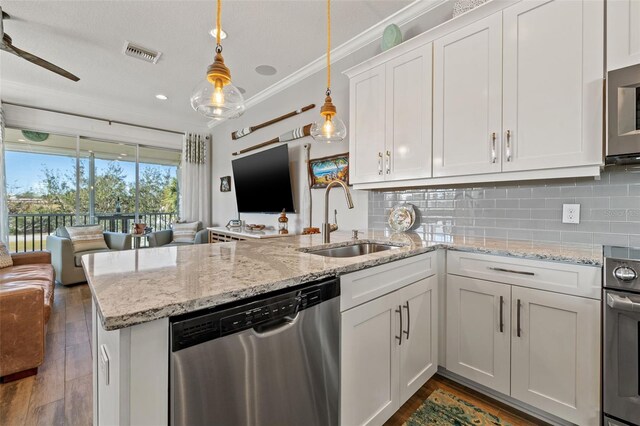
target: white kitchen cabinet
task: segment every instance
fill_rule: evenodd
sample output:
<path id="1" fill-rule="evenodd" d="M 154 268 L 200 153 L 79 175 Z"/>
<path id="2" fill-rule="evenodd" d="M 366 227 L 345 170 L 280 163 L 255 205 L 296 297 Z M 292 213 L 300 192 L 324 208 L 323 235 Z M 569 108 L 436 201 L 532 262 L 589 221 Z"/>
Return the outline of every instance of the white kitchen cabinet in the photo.
<path id="1" fill-rule="evenodd" d="M 501 168 L 500 160 L 502 99 L 502 16 L 500 12 L 462 28 L 434 41 L 433 173 L 436 177 L 500 172 Z"/>
<path id="2" fill-rule="evenodd" d="M 385 152 L 385 115 L 386 111 L 385 76 L 385 66 L 381 65 L 358 75 L 350 79 L 349 152 L 350 164 L 349 177 L 350 183 L 362 183 L 380 181 L 384 181 L 383 156 Z"/>
<path id="3" fill-rule="evenodd" d="M 397 339 L 399 333 L 398 294 L 394 292 L 346 311 L 342 314 L 341 325 L 341 422 L 342 426 L 355 425 L 382 425 L 399 407 L 398 387 L 399 383 L 399 354 Z"/>
<path id="4" fill-rule="evenodd" d="M 502 170 L 506 172 L 598 164 L 602 161 L 603 46 L 603 28 L 604 2 L 589 0 L 579 1 L 548 0 L 544 1 L 524 1 L 503 10 L 503 155 Z"/>
<path id="5" fill-rule="evenodd" d="M 352 76 L 350 82 L 350 183 L 367 183 L 381 181 L 389 181 L 431 176 L 431 126 L 432 116 L 431 99 L 432 77 L 432 44 L 427 44 L 396 57 L 373 68 Z"/>
<path id="6" fill-rule="evenodd" d="M 607 70 L 613 70 L 633 65 L 640 64 L 640 1 L 636 0 L 607 0 Z"/>
<path id="7" fill-rule="evenodd" d="M 390 263 L 366 270 L 369 275 L 362 275 L 361 271 L 341 277 L 342 296 L 350 301 L 359 300 L 360 304 L 353 306 L 349 303 L 341 304 L 346 308 L 341 315 L 341 422 L 342 426 L 363 425 L 381 425 L 437 371 L 438 359 L 438 318 L 437 275 L 429 269 L 435 257 L 433 253 Z M 377 276 L 382 275 L 389 270 L 394 271 L 397 277 L 404 274 L 395 264 L 409 260 L 407 274 L 415 276 L 411 269 L 417 260 L 429 271 L 427 277 L 422 276 L 412 283 L 399 288 L 391 286 L 386 294 L 381 295 L 375 290 L 367 301 L 352 298 L 365 280 L 375 281 Z"/>
<path id="8" fill-rule="evenodd" d="M 511 396 L 524 402 L 576 424 L 583 425 L 599 425 L 599 417 L 600 333 L 599 302 L 595 300 L 531 289 L 512 287 L 512 321 L 514 325 L 512 333 L 511 380 Z"/>
<path id="9" fill-rule="evenodd" d="M 385 159 L 386 163 L 386 180 L 396 180 L 431 177 L 431 168 L 432 162 L 431 151 L 432 125 L 432 44 L 427 45 L 404 54 L 386 63 L 386 90 L 387 94 Z"/>
<path id="10" fill-rule="evenodd" d="M 400 367 L 399 371 L 400 379 L 400 404 L 404 403 L 431 377 L 437 372 L 438 364 L 438 302 L 437 291 L 438 281 L 436 276 L 432 276 L 402 289 L 398 292 L 406 324 L 403 324 L 403 340 L 400 346 Z"/>
<path id="11" fill-rule="evenodd" d="M 504 394 L 510 394 L 510 312 L 511 286 L 503 284 L 453 275 L 447 275 L 447 352 L 446 369 Z"/>

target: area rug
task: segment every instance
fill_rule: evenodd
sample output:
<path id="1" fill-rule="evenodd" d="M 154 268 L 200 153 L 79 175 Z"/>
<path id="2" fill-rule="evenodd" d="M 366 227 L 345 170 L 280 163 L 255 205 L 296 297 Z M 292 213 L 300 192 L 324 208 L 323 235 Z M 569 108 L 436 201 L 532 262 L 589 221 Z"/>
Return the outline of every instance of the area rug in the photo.
<path id="1" fill-rule="evenodd" d="M 482 409 L 450 393 L 437 388 L 428 398 L 411 416 L 404 424 L 404 426 L 491 426 L 495 425 L 508 426 L 512 425 L 503 421 L 498 417 L 489 413 Z"/>

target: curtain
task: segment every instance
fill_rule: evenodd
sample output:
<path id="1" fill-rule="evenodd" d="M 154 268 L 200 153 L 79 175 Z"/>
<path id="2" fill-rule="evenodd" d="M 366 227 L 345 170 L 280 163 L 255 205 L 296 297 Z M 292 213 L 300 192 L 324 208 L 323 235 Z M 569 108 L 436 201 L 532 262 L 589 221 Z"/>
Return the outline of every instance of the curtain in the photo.
<path id="1" fill-rule="evenodd" d="M 211 179 L 210 136 L 192 133 L 187 133 L 184 138 L 182 156 L 180 179 L 180 216 L 182 220 L 191 221 L 201 221 L 205 227 L 211 224 L 211 196 L 212 188 Z"/>
<path id="2" fill-rule="evenodd" d="M 7 191 L 6 181 L 5 162 L 5 148 L 4 137 L 5 126 L 4 113 L 2 103 L 0 103 L 0 240 L 8 245 L 9 243 L 9 231 L 8 214 Z"/>

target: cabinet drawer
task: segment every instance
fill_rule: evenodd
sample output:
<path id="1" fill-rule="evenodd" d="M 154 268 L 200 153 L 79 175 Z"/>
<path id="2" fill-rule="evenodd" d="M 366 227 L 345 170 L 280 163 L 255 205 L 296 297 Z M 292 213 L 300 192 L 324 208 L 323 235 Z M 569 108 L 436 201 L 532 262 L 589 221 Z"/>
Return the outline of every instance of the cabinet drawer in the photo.
<path id="1" fill-rule="evenodd" d="M 341 276 L 341 295 L 340 308 L 342 312 L 366 302 L 433 275 L 436 273 L 436 253 L 432 252 L 392 262 Z"/>
<path id="2" fill-rule="evenodd" d="M 600 267 L 567 264 L 555 262 L 523 259 L 483 254 L 447 251 L 447 272 L 451 274 L 504 283 L 596 299 L 600 299 L 602 274 Z"/>

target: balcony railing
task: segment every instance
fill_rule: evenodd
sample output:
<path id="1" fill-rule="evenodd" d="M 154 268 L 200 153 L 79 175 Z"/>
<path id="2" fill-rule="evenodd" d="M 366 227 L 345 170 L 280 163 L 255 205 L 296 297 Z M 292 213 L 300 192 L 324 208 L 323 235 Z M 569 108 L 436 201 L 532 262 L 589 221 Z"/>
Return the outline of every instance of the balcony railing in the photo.
<path id="1" fill-rule="evenodd" d="M 90 224 L 90 218 L 89 214 L 74 215 L 76 214 L 47 214 L 15 213 L 9 215 L 9 229 L 10 233 L 9 246 L 10 252 L 21 252 L 41 250 L 46 249 L 46 237 L 61 226 L 72 226 Z M 120 215 L 112 214 L 95 214 L 95 224 L 102 224 L 105 231 L 118 232 L 129 232 L 135 217 L 134 214 L 125 213 Z M 139 213 L 139 222 L 145 223 L 155 231 L 169 229 L 171 224 L 177 219 L 177 213 L 152 212 L 152 213 Z"/>

